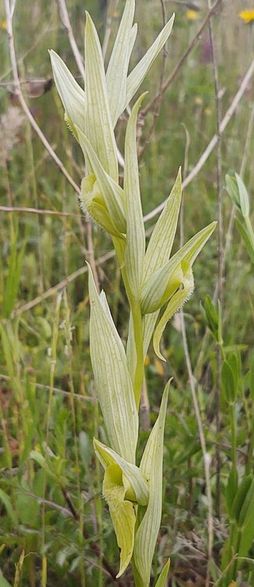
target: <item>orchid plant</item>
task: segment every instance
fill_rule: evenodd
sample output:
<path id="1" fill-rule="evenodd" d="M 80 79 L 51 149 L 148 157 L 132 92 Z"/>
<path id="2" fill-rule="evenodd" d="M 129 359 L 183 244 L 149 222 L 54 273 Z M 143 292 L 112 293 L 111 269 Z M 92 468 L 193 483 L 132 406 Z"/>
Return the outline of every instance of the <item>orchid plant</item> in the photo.
<path id="1" fill-rule="evenodd" d="M 82 181 L 80 201 L 81 207 L 112 238 L 130 308 L 129 332 L 126 348 L 117 332 L 105 294 L 97 291 L 91 268 L 88 266 L 91 311 L 90 324 L 90 350 L 95 383 L 107 437 L 107 445 L 94 438 L 94 450 L 104 470 L 103 494 L 108 505 L 120 552 L 120 567 L 117 577 L 121 576 L 131 562 L 136 587 L 149 587 L 152 563 L 161 520 L 162 504 L 162 475 L 164 430 L 169 389 L 169 383 L 165 388 L 158 417 L 149 437 L 140 463 L 136 464 L 136 451 L 139 435 L 139 408 L 144 372 L 144 359 L 152 338 L 155 352 L 161 360 L 165 360 L 160 351 L 160 341 L 167 323 L 190 296 L 194 287 L 192 267 L 197 256 L 215 228 L 214 222 L 193 236 L 180 250 L 170 257 L 177 226 L 182 194 L 181 171 L 179 171 L 175 183 L 164 208 L 154 228 L 147 247 L 140 192 L 136 136 L 138 112 L 145 95 L 140 96 L 131 111 L 126 128 L 124 162 L 124 182 L 120 184 L 118 166 L 118 151 L 114 131 L 118 119 L 134 97 L 154 61 L 170 36 L 174 20 L 174 14 L 139 63 L 129 73 L 129 64 L 137 33 L 137 25 L 133 23 L 136 0 L 127 0 L 106 72 L 99 38 L 90 15 L 86 13 L 85 40 L 85 68 L 84 91 L 78 84 L 62 60 L 54 51 L 50 51 L 55 83 L 65 111 L 65 120 L 79 143 L 85 157 L 86 175 Z M 168 560 L 156 583 L 156 587 L 166 587 L 169 564 Z"/>

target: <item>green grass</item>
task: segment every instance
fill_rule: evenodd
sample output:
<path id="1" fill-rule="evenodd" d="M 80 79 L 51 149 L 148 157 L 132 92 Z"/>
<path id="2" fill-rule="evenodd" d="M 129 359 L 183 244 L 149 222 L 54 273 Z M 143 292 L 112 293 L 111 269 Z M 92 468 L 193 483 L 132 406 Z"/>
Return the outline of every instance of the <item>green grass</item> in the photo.
<path id="1" fill-rule="evenodd" d="M 3 28 L 0 40 L 0 52 L 3 78 L 0 83 L 1 123 L 4 148 L 0 153 L 1 206 L 29 207 L 58 211 L 59 216 L 1 212 L 0 301 L 1 317 L 0 370 L 0 569 L 7 583 L 16 587 L 85 587 L 114 585 L 112 574 L 117 571 L 118 552 L 108 512 L 101 495 L 102 472 L 92 449 L 93 435 L 105 440 L 105 432 L 96 399 L 90 364 L 88 332 L 89 312 L 87 277 L 83 272 L 66 287 L 45 297 L 44 293 L 83 266 L 88 255 L 87 224 L 81 215 L 75 194 L 47 154 L 26 120 L 19 121 L 17 101 L 3 82 L 11 80 L 7 35 Z M 216 342 L 211 333 L 206 334 L 207 320 L 203 307 L 206 294 L 212 296 L 217 280 L 217 253 L 216 236 L 208 244 L 195 268 L 196 292 L 184 308 L 190 353 L 210 461 L 210 474 L 214 511 L 214 540 L 211 584 L 228 587 L 231 580 L 243 581 L 251 587 L 254 583 L 253 559 L 254 549 L 252 533 L 231 511 L 236 488 L 236 470 L 240 481 L 253 472 L 253 446 L 250 441 L 254 419 L 253 298 L 253 267 L 238 232 L 234 229 L 226 261 L 223 310 L 223 352 L 227 361 L 236 354 L 236 391 L 232 406 L 227 400 L 225 385 L 221 385 L 220 436 L 216 434 L 215 390 L 217 385 Z M 155 575 L 171 555 L 171 587 L 195 584 L 205 585 L 207 562 L 207 506 L 202 453 L 189 383 L 178 316 L 165 331 L 164 351 L 168 359 L 166 366 L 161 364 L 150 350 L 146 368 L 148 392 L 151 405 L 151 424 L 156 420 L 164 381 L 174 376 L 167 417 L 165 445 L 163 517 L 154 569 Z M 203 60 L 208 34 L 207 29 L 165 95 L 152 138 L 148 135 L 153 116 L 148 115 L 142 128 L 141 145 L 146 145 L 141 161 L 141 181 L 145 214 L 166 198 L 185 155 L 186 128 L 190 138 L 187 166 L 189 172 L 216 131 L 212 64 Z M 22 79 L 51 78 L 48 48 L 56 48 L 76 75 L 77 70 L 65 30 L 61 24 L 55 3 L 45 3 L 41 0 L 23 3 L 18 0 L 15 15 L 15 38 Z M 223 112 L 227 109 L 253 56 L 253 28 L 242 23 L 238 16 L 243 2 L 235 0 L 232 8 L 226 5 L 214 20 Z M 62 109 L 55 88 L 36 98 L 29 97 L 30 90 L 24 85 L 28 103 L 39 125 L 77 183 L 83 175 L 81 152 L 62 120 Z M 222 139 L 222 161 L 223 179 L 230 168 L 239 173 L 245 158 L 244 178 L 251 197 L 254 173 L 251 163 L 254 141 L 250 126 L 254 90 L 249 87 Z M 214 152 L 198 176 L 186 189 L 184 209 L 185 240 L 216 217 L 216 156 Z M 111 259 L 99 267 L 100 286 L 106 291 L 118 329 L 125 338 L 127 306 L 115 261 Z M 170 73 L 196 31 L 200 21 L 188 21 L 185 8 L 165 2 L 168 16 L 176 6 L 177 21 L 168 48 L 165 72 Z M 135 56 L 142 54 L 160 27 L 162 19 L 160 2 L 139 0 L 135 19 L 139 22 L 140 37 Z M 67 5 L 80 51 L 83 46 L 83 2 L 71 0 Z M 93 226 L 93 241 L 96 260 L 111 250 L 110 240 L 97 228 Z M 86 0 L 85 8 L 91 11 L 103 40 L 105 19 L 99 2 Z M 148 79 L 149 99 L 157 90 L 161 72 L 161 59 L 153 68 Z M 216 510 L 216 445 L 220 445 L 220 519 Z M 223 190 L 223 211 L 226 233 L 231 211 L 231 201 Z M 122 146 L 125 126 L 124 120 L 117 133 Z M 122 3 L 118 2 L 113 21 L 114 31 Z M 2 128 L 6 117 L 12 115 L 15 121 Z M 126 574 L 123 585 L 131 585 L 131 575 Z M 236 421 L 235 452 L 231 447 Z M 234 543 L 231 552 L 228 546 L 228 536 Z M 204 1 L 200 17 L 207 13 Z M 29 310 L 25 305 L 32 300 L 36 300 Z M 149 433 L 142 430 L 142 443 Z M 0 587 L 7 586 L 0 574 Z M 232 559 L 238 551 L 242 560 Z M 0 10 L 0 19 L 4 19 L 3 5 Z M 250 141 L 246 143 L 249 127 Z"/>

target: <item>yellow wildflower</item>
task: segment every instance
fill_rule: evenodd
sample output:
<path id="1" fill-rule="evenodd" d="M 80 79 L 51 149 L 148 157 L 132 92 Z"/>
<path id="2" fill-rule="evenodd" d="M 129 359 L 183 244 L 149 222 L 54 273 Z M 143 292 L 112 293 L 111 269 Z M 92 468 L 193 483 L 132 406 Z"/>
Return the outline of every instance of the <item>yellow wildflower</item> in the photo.
<path id="1" fill-rule="evenodd" d="M 244 10 L 239 13 L 239 17 L 244 21 L 244 23 L 248 24 L 254 21 L 254 9 L 252 10 Z"/>
<path id="2" fill-rule="evenodd" d="M 187 20 L 192 21 L 194 21 L 200 18 L 199 17 L 198 11 L 190 9 L 186 11 L 186 16 Z"/>

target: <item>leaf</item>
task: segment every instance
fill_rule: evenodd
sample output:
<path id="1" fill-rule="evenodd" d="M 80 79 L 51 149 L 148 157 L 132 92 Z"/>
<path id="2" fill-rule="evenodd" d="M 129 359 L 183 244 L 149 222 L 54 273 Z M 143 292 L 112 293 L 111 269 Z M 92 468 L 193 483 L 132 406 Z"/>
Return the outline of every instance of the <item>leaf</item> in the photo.
<path id="1" fill-rule="evenodd" d="M 184 274 L 190 270 L 196 258 L 216 227 L 217 222 L 213 222 L 200 231 L 189 240 L 167 263 L 147 279 L 142 288 L 142 296 L 141 300 L 142 306 L 142 311 L 144 314 L 154 312 L 165 304 L 176 291 L 183 282 Z"/>
<path id="2" fill-rule="evenodd" d="M 250 234 L 248 230 L 244 221 L 239 218 L 236 218 L 236 222 L 237 228 L 240 234 L 244 241 L 246 249 L 252 263 L 254 263 L 254 248 L 252 239 L 250 238 Z"/>
<path id="3" fill-rule="evenodd" d="M 168 560 L 164 566 L 158 579 L 157 580 L 155 587 L 167 587 L 167 582 L 170 565 L 170 559 L 168 559 Z"/>
<path id="4" fill-rule="evenodd" d="M 124 189 L 126 202 L 127 240 L 125 254 L 125 267 L 131 292 L 134 298 L 138 298 L 142 281 L 144 257 L 145 251 L 145 233 L 140 193 L 138 163 L 136 143 L 136 127 L 138 111 L 145 95 L 142 95 L 133 107 L 127 126 L 125 144 L 125 162 Z"/>
<path id="5" fill-rule="evenodd" d="M 0 569 L 0 587 L 11 587 L 10 583 L 5 579 Z"/>
<path id="6" fill-rule="evenodd" d="M 89 272 L 89 291 L 91 308 L 90 329 L 90 344 L 91 358 L 97 392 L 110 444 L 114 450 L 130 463 L 135 463 L 135 456 L 138 434 L 138 417 L 132 385 L 123 344 L 114 325 L 109 308 L 105 311 L 106 298 L 100 299 L 96 289 L 91 270 L 88 264 Z"/>
<path id="7" fill-rule="evenodd" d="M 246 494 L 239 514 L 239 518 L 238 521 L 240 526 L 243 526 L 247 524 L 250 518 L 253 522 L 254 516 L 254 478 L 252 478 L 252 481 L 250 486 Z M 254 527 L 253 529 L 253 536 L 254 534 Z"/>
<path id="8" fill-rule="evenodd" d="M 181 309 L 183 305 L 190 297 L 193 291 L 194 287 L 194 281 L 192 271 L 190 271 L 184 278 L 181 285 L 178 290 L 174 293 L 172 297 L 169 301 L 167 306 L 155 329 L 153 337 L 153 342 L 154 350 L 156 354 L 160 359 L 164 361 L 166 360 L 161 353 L 159 347 L 160 341 L 167 323 L 173 317 L 175 313 Z"/>
<path id="9" fill-rule="evenodd" d="M 181 201 L 182 191 L 181 170 L 180 168 L 177 177 L 165 206 L 154 228 L 149 241 L 144 261 L 144 281 L 157 270 L 164 265 L 170 256 L 175 236 Z"/>
<path id="10" fill-rule="evenodd" d="M 243 181 L 241 177 L 236 172 L 235 177 L 236 175 L 236 180 L 239 193 L 239 200 L 241 212 L 244 218 L 248 217 L 250 212 L 249 205 L 249 198 L 247 190 Z"/>
<path id="11" fill-rule="evenodd" d="M 128 69 L 130 58 L 137 32 L 137 26 L 132 27 L 135 9 L 135 0 L 127 0 L 125 6 L 121 21 L 111 55 L 106 75 L 106 79 L 111 117 L 113 126 L 114 127 L 119 117 L 125 108 L 126 102 L 126 93 Z"/>
<path id="12" fill-rule="evenodd" d="M 245 499 L 251 486 L 252 481 L 252 477 L 253 476 L 249 475 L 248 476 L 244 476 L 239 486 L 232 505 L 232 515 L 239 525 L 239 520 L 242 508 L 244 504 Z"/>
<path id="13" fill-rule="evenodd" d="M 109 108 L 103 58 L 98 35 L 90 15 L 86 11 L 85 44 L 85 80 L 86 98 L 85 121 L 85 133 L 102 165 L 106 172 L 118 183 L 118 169 L 116 144 L 113 129 Z"/>
<path id="14" fill-rule="evenodd" d="M 149 499 L 147 508 L 141 521 L 136 531 L 133 556 L 134 560 L 135 572 L 141 581 L 141 584 L 145 587 L 149 586 L 152 561 L 161 521 L 162 503 L 162 483 L 163 461 L 163 451 L 164 431 L 169 389 L 169 382 L 165 388 L 162 399 L 159 415 L 150 435 L 145 448 L 140 465 L 140 468 L 144 476 L 148 479 L 149 493 Z"/>
<path id="15" fill-rule="evenodd" d="M 222 386 L 226 400 L 228 403 L 232 404 L 235 402 L 237 393 L 237 387 L 233 372 L 231 367 L 227 360 L 223 362 L 221 377 L 222 377 Z"/>
<path id="16" fill-rule="evenodd" d="M 219 314 L 218 309 L 213 301 L 209 295 L 208 294 L 205 298 L 203 305 L 204 310 L 207 323 L 209 328 L 213 334 L 217 342 L 218 342 L 219 338 Z"/>
<path id="17" fill-rule="evenodd" d="M 127 81 L 127 92 L 125 108 L 127 106 L 133 97 L 143 81 L 154 61 L 163 47 L 167 41 L 171 33 L 175 17 L 174 13 L 170 20 L 166 24 L 152 45 L 144 56 L 132 71 L 129 75 Z"/>
<path id="18" fill-rule="evenodd" d="M 240 210 L 239 192 L 237 183 L 235 175 L 231 175 L 227 174 L 225 180 L 226 178 L 226 189 L 234 205 Z"/>
<path id="19" fill-rule="evenodd" d="M 96 454 L 105 470 L 109 466 L 113 464 L 119 467 L 123 476 L 123 483 L 126 492 L 127 498 L 140 504 L 141 505 L 147 505 L 148 499 L 148 484 L 141 471 L 136 465 L 129 463 L 109 447 L 95 439 L 94 440 L 94 447 Z"/>
<path id="20" fill-rule="evenodd" d="M 234 466 L 232 466 L 228 477 L 228 481 L 226 486 L 225 489 L 225 495 L 227 507 L 228 511 L 231 517 L 232 510 L 232 506 L 238 487 L 238 473 Z"/>
<path id="21" fill-rule="evenodd" d="M 84 130 L 85 113 L 85 92 L 78 84 L 61 58 L 55 51 L 51 50 L 49 52 L 52 66 L 53 74 L 57 90 L 65 110 L 67 120 L 70 124 L 71 128 L 75 135 L 75 124 L 81 129 Z"/>
<path id="22" fill-rule="evenodd" d="M 0 490 L 0 500 L 4 506 L 9 517 L 12 522 L 14 527 L 16 528 L 18 521 L 17 515 L 14 509 L 10 499 L 8 495 L 1 489 Z"/>
<path id="23" fill-rule="evenodd" d="M 80 144 L 85 156 L 87 155 L 94 175 L 96 179 L 102 197 L 106 205 L 112 222 L 120 233 L 126 233 L 126 217 L 124 197 L 124 193 L 120 186 L 107 174 L 93 148 L 90 142 L 84 133 L 77 128 L 77 133 Z M 84 194 L 84 202 L 86 206 L 86 199 Z"/>

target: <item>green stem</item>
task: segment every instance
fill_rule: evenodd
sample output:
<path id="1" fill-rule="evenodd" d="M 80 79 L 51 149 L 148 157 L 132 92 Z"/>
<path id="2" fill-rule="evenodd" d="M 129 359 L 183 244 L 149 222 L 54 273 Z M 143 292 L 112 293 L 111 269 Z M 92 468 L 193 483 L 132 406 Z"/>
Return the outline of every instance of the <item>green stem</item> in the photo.
<path id="1" fill-rule="evenodd" d="M 113 242 L 121 272 L 123 281 L 129 304 L 132 317 L 135 347 L 136 353 L 136 363 L 134 371 L 132 375 L 135 399 L 137 407 L 139 407 L 142 386 L 144 374 L 143 330 L 143 326 L 141 310 L 139 301 L 133 296 L 129 283 L 128 277 L 125 268 L 124 254 L 125 244 L 122 240 L 113 237 Z"/>
<path id="2" fill-rule="evenodd" d="M 131 305 L 132 316 L 133 322 L 134 336 L 136 351 L 136 362 L 134 378 L 134 391 L 137 408 L 139 406 L 144 375 L 144 365 L 143 342 L 143 328 L 141 311 L 139 302 L 133 301 Z"/>
<path id="3" fill-rule="evenodd" d="M 231 403 L 230 406 L 230 414 L 231 434 L 231 440 L 232 448 L 231 446 L 232 460 L 232 465 L 234 470 L 237 471 L 237 433 L 236 416 L 235 403 Z"/>

